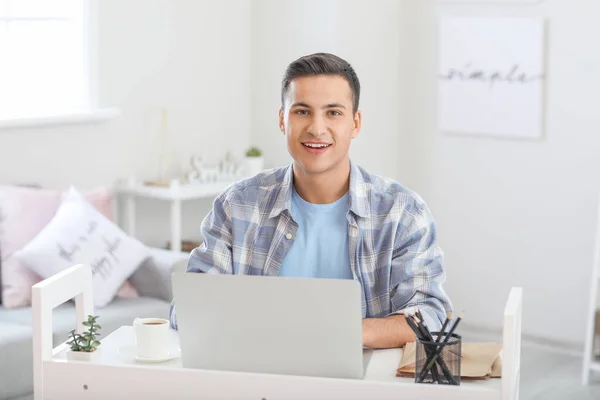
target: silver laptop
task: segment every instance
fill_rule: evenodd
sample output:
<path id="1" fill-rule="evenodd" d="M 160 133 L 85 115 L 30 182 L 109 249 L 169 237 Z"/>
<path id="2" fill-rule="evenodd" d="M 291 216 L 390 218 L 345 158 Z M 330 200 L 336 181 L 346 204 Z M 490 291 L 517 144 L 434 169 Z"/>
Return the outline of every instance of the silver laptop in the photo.
<path id="1" fill-rule="evenodd" d="M 349 280 L 232 275 L 215 275 L 180 272 L 173 274 L 173 287 L 183 366 L 187 368 L 341 378 L 362 379 L 370 354 L 367 349 L 363 356 L 362 335 L 361 288 L 357 281 Z"/>

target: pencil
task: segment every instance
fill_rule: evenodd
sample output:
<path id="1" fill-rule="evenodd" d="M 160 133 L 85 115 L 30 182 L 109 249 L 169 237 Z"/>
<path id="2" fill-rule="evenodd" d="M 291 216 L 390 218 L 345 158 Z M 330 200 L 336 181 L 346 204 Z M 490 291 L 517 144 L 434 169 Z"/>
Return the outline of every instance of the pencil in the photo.
<path id="1" fill-rule="evenodd" d="M 452 313 L 448 313 L 445 321 L 436 340 L 436 343 L 441 343 L 443 337 L 445 336 L 444 333 L 448 323 L 452 320 Z M 459 356 L 453 351 L 449 350 L 449 352 L 453 354 Z M 461 360 L 463 357 L 461 354 L 460 356 Z"/>
<path id="2" fill-rule="evenodd" d="M 424 321 L 424 319 L 420 311 L 420 309 L 416 308 L 415 315 L 422 321 Z"/>
<path id="3" fill-rule="evenodd" d="M 412 316 L 413 320 L 418 328 L 421 332 L 425 340 L 429 341 L 433 341 L 431 334 L 425 325 L 424 325 L 422 320 L 415 316 Z"/>
<path id="4" fill-rule="evenodd" d="M 409 326 L 413 331 L 418 339 L 421 340 L 425 340 L 422 335 L 422 333 L 410 316 L 407 316 L 406 319 Z"/>
<path id="5" fill-rule="evenodd" d="M 422 314 L 418 308 L 417 309 L 415 313 L 418 318 L 424 329 L 427 333 L 429 338 L 431 338 L 432 341 L 434 341 L 430 331 Z"/>
<path id="6" fill-rule="evenodd" d="M 439 343 L 440 343 L 442 338 L 444 335 L 445 330 L 448 324 L 452 318 L 452 313 L 449 313 L 448 312 L 447 317 L 442 326 L 440 331 L 440 335 L 438 337 L 436 342 Z"/>

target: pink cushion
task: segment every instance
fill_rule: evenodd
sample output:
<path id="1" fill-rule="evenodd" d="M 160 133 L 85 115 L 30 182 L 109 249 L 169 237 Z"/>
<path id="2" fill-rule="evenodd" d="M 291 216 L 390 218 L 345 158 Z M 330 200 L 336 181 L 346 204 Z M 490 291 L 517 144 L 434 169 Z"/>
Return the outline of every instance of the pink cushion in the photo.
<path id="1" fill-rule="evenodd" d="M 2 281 L 2 303 L 5 308 L 14 308 L 31 306 L 31 286 L 39 282 L 41 278 L 16 259 L 13 254 L 22 248 L 38 234 L 50 221 L 57 211 L 63 197 L 67 192 L 53 190 L 8 186 L 0 186 L 0 249 Z M 87 200 L 110 220 L 114 220 L 113 209 L 113 191 L 107 187 L 100 187 L 83 193 Z M 137 291 L 127 280 L 119 290 L 119 297 L 137 297 Z"/>

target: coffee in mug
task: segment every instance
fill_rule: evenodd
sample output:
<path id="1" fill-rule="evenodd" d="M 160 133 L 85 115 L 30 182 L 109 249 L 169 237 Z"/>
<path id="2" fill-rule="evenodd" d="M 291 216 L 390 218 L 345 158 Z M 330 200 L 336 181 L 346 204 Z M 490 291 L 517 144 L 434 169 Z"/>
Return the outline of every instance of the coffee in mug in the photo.
<path id="1" fill-rule="evenodd" d="M 137 356 L 146 359 L 160 359 L 169 357 L 169 320 L 158 318 L 136 318 L 133 322 L 133 326 L 135 337 Z"/>

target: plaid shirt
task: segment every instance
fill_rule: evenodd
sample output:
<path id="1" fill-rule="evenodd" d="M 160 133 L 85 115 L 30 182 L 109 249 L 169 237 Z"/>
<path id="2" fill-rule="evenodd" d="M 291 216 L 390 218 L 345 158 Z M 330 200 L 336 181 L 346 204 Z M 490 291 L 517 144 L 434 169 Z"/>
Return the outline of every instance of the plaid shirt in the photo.
<path id="1" fill-rule="evenodd" d="M 417 195 L 396 182 L 369 173 L 351 162 L 348 222 L 350 265 L 354 279 L 360 281 L 362 288 L 362 318 L 383 317 L 398 313 L 413 314 L 416 306 L 420 309 L 430 329 L 439 329 L 448 312 L 453 308 L 442 287 L 445 277 L 443 265 L 443 253 L 436 241 L 435 223 L 424 201 Z M 291 201 L 293 178 L 292 165 L 267 171 L 232 185 L 216 198 L 212 209 L 201 224 L 202 244 L 191 253 L 187 268 L 188 272 L 219 274 L 278 275 L 279 269 L 294 240 L 298 227 L 291 214 Z M 177 329 L 174 298 L 170 308 L 171 327 Z"/>

